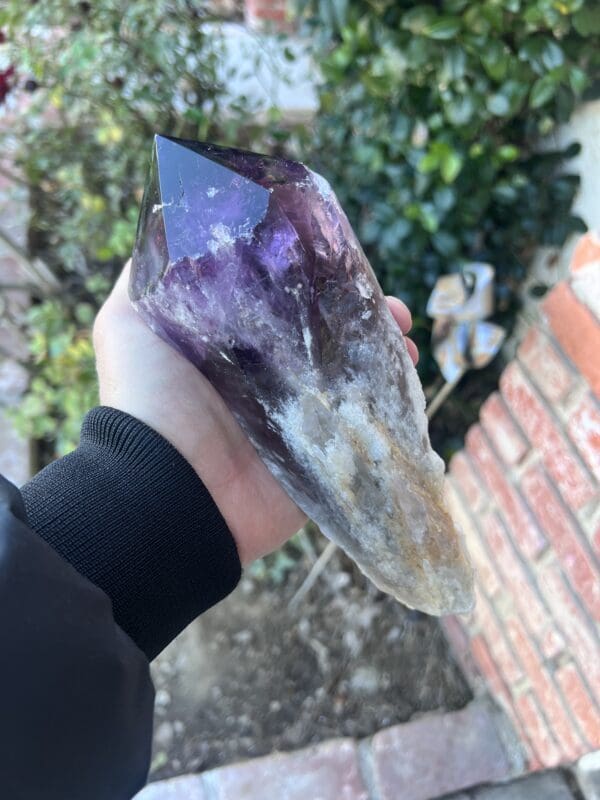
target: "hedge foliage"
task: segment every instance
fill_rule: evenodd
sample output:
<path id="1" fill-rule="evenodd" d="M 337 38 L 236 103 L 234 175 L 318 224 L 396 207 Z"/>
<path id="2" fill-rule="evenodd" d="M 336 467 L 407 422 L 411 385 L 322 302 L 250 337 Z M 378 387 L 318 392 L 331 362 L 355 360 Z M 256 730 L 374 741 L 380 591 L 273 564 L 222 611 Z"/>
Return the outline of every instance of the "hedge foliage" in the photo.
<path id="1" fill-rule="evenodd" d="M 437 277 L 471 260 L 488 260 L 497 267 L 500 309 L 510 310 L 533 248 L 539 245 L 561 245 L 572 232 L 584 230 L 582 221 L 570 213 L 579 178 L 560 168 L 578 151 L 576 146 L 560 152 L 538 150 L 540 141 L 569 119 L 576 105 L 600 76 L 600 6 L 596 0 L 446 0 L 427 5 L 399 0 L 309 0 L 301 4 L 324 74 L 312 158 L 334 185 L 386 290 L 404 296 L 425 331 L 429 326 L 423 316 L 426 299 Z M 427 381 L 434 373 L 427 351 L 428 337 L 421 337 L 422 373 Z"/>

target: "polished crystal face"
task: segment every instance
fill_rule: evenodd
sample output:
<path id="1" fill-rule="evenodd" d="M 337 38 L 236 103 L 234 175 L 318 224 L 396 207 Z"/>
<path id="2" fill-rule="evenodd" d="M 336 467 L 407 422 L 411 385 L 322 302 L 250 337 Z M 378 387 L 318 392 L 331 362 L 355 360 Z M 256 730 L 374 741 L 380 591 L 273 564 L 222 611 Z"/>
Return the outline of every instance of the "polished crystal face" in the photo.
<path id="1" fill-rule="evenodd" d="M 327 182 L 302 164 L 233 149 L 157 136 L 137 233 L 130 289 L 132 303 L 154 331 L 190 360 L 217 389 L 266 464 L 296 502 L 332 540 L 338 543 L 379 587 L 410 606 L 434 614 L 464 611 L 472 606 L 472 574 L 460 537 L 447 511 L 443 496 L 443 464 L 429 445 L 422 390 L 404 342 L 370 266 L 341 207 Z"/>

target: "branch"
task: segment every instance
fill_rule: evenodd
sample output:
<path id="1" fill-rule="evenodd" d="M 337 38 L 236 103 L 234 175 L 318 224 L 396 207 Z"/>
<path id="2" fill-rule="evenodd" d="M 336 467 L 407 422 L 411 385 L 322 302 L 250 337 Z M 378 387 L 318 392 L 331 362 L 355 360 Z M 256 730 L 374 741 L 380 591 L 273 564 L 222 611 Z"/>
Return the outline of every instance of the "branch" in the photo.
<path id="1" fill-rule="evenodd" d="M 6 178 L 10 181 L 17 184 L 21 185 L 29 189 L 31 188 L 31 184 L 26 181 L 26 180 L 0 165 L 0 175 Z"/>
<path id="2" fill-rule="evenodd" d="M 21 291 L 30 292 L 35 291 L 38 287 L 32 285 L 27 283 L 0 283 L 0 292 L 5 291 Z"/>
<path id="3" fill-rule="evenodd" d="M 5 231 L 0 228 L 0 241 L 5 243 L 19 258 L 21 267 L 33 282 L 42 289 L 53 292 L 60 290 L 60 282 L 55 274 L 42 261 L 38 260 L 33 261 L 25 249 L 15 241 Z"/>

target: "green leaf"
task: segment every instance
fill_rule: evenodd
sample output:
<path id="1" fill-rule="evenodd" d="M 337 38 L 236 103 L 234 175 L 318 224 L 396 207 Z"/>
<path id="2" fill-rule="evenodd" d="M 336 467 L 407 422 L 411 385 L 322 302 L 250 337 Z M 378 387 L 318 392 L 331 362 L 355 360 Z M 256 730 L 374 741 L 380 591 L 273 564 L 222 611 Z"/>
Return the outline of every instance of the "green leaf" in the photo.
<path id="1" fill-rule="evenodd" d="M 441 17 L 434 22 L 426 26 L 423 32 L 424 35 L 435 40 L 448 40 L 454 38 L 461 28 L 461 24 L 459 19 L 455 17 Z"/>
<path id="2" fill-rule="evenodd" d="M 431 151 L 423 156 L 423 157 L 418 164 L 418 168 L 419 172 L 427 174 L 436 170 L 440 165 L 440 157 L 435 151 Z"/>
<path id="3" fill-rule="evenodd" d="M 465 75 L 467 66 L 467 56 L 463 48 L 459 45 L 454 45 L 449 47 L 445 50 L 442 68 L 440 74 L 440 78 L 443 82 L 448 83 L 460 80 Z"/>
<path id="4" fill-rule="evenodd" d="M 600 34 L 600 6 L 597 2 L 587 4 L 573 15 L 572 22 L 573 26 L 580 35 L 586 37 L 592 36 Z"/>
<path id="5" fill-rule="evenodd" d="M 508 80 L 500 87 L 499 91 L 494 94 L 489 96 L 486 104 L 489 111 L 496 116 L 503 117 L 507 117 L 515 114 L 519 109 L 527 92 L 527 86 L 520 83 L 514 80 Z"/>
<path id="6" fill-rule="evenodd" d="M 466 94 L 461 97 L 455 97 L 444 106 L 444 111 L 447 118 L 450 123 L 456 126 L 462 126 L 468 124 L 471 120 L 475 111 L 475 105 L 471 96 Z"/>
<path id="7" fill-rule="evenodd" d="M 531 108 L 536 109 L 541 107 L 551 100 L 555 94 L 556 90 L 556 86 L 553 80 L 550 76 L 546 76 L 537 80 L 532 87 L 529 97 L 529 104 Z"/>
<path id="8" fill-rule="evenodd" d="M 401 19 L 401 27 L 416 35 L 423 33 L 427 27 L 433 23 L 437 16 L 436 9 L 430 5 L 421 5 L 415 7 L 404 13 Z"/>
<path id="9" fill-rule="evenodd" d="M 490 23 L 484 14 L 480 4 L 472 4 L 467 10 L 463 17 L 467 26 L 473 33 L 481 35 L 487 35 L 489 32 L 491 27 Z"/>
<path id="10" fill-rule="evenodd" d="M 444 0 L 443 6 L 445 11 L 451 14 L 456 14 L 460 12 L 466 8 L 469 4 L 469 0 Z"/>
<path id="11" fill-rule="evenodd" d="M 489 111 L 496 116 L 500 117 L 508 115 L 511 109 L 509 98 L 504 94 L 500 93 L 496 93 L 489 96 L 486 102 L 486 105 Z"/>
<path id="12" fill-rule="evenodd" d="M 564 55 L 562 50 L 556 42 L 552 40 L 548 40 L 545 44 L 542 55 L 542 62 L 546 69 L 551 70 L 562 65 L 564 62 Z"/>
<path id="13" fill-rule="evenodd" d="M 88 303 L 79 303 L 75 308 L 75 318 L 82 326 L 90 326 L 93 322 L 95 314 L 94 308 Z"/>
<path id="14" fill-rule="evenodd" d="M 481 55 L 481 60 L 488 75 L 493 79 L 497 81 L 503 80 L 506 75 L 510 61 L 509 51 L 502 41 L 492 40 L 485 47 Z"/>
<path id="15" fill-rule="evenodd" d="M 433 197 L 434 203 L 437 209 L 444 213 L 450 210 L 456 204 L 456 194 L 454 190 L 447 186 L 443 186 L 435 190 Z"/>
<path id="16" fill-rule="evenodd" d="M 520 152 L 519 148 L 513 145 L 504 145 L 499 148 L 497 152 L 500 159 L 507 162 L 511 162 L 516 160 L 520 157 Z"/>
<path id="17" fill-rule="evenodd" d="M 587 74 L 583 69 L 576 67 L 572 67 L 569 72 L 569 83 L 574 93 L 578 95 L 582 94 L 589 84 L 589 79 Z"/>
<path id="18" fill-rule="evenodd" d="M 452 257 L 459 251 L 460 243 L 457 237 L 445 231 L 439 231 L 433 234 L 432 239 L 432 243 L 435 249 L 442 255 L 446 257 Z"/>
<path id="19" fill-rule="evenodd" d="M 449 184 L 453 182 L 461 171 L 463 164 L 463 160 L 459 153 L 452 152 L 444 157 L 440 167 L 440 173 L 445 183 Z"/>

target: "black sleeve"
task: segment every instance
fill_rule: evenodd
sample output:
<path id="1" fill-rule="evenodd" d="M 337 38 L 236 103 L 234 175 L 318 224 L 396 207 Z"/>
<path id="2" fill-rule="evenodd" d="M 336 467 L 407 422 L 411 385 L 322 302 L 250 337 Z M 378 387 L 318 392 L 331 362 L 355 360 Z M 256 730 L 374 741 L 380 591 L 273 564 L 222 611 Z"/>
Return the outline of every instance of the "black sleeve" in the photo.
<path id="1" fill-rule="evenodd" d="M 0 797 L 25 800 L 129 800 L 144 784 L 149 764 L 152 733 L 153 690 L 147 658 L 153 657 L 195 616 L 225 596 L 238 582 L 241 569 L 234 540 L 205 488 L 184 458 L 156 432 L 124 413 L 100 407 L 89 413 L 83 425 L 80 446 L 74 453 L 46 468 L 22 489 L 22 494 L 0 477 L 0 684 L 2 691 L 0 722 Z"/>
<path id="2" fill-rule="evenodd" d="M 240 579 L 241 567 L 235 543 L 212 498 L 190 465 L 170 443 L 142 422 L 122 412 L 106 407 L 94 408 L 84 420 L 79 447 L 73 453 L 45 468 L 21 489 L 30 527 L 68 562 L 109 596 L 112 602 L 115 621 L 150 659 L 155 657 L 189 622 L 230 593 Z"/>
<path id="3" fill-rule="evenodd" d="M 149 763 L 151 747 L 153 691 L 147 658 L 115 624 L 108 596 L 82 576 L 25 525 L 25 512 L 19 492 L 0 476 L 0 682 L 2 697 L 0 704 L 0 797 L 12 800 L 128 800 L 144 785 Z"/>

